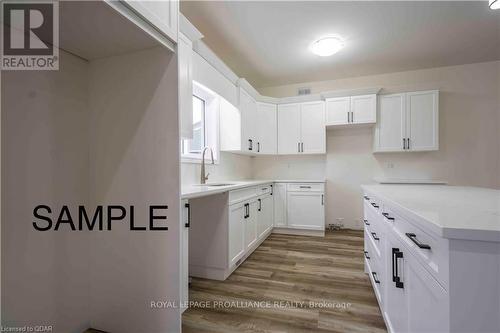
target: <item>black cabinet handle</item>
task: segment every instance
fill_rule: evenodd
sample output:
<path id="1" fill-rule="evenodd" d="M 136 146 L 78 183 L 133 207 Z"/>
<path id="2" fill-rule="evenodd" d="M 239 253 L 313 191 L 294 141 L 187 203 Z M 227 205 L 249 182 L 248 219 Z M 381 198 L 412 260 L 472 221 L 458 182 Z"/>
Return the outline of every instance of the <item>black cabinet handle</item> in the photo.
<path id="1" fill-rule="evenodd" d="M 377 274 L 376 272 L 372 272 L 372 275 L 375 283 L 380 284 L 380 282 L 377 278 Z"/>
<path id="2" fill-rule="evenodd" d="M 369 197 L 365 195 L 364 198 L 366 200 L 370 200 L 370 198 Z"/>
<path id="3" fill-rule="evenodd" d="M 248 139 L 249 144 L 249 148 L 248 148 L 250 151 L 253 150 L 253 140 L 252 139 Z"/>
<path id="4" fill-rule="evenodd" d="M 190 205 L 191 204 L 187 203 L 185 204 L 185 208 L 187 208 L 187 223 L 185 223 L 185 227 L 188 228 L 190 227 L 191 217 Z"/>
<path id="5" fill-rule="evenodd" d="M 322 193 L 321 198 L 321 204 L 323 207 L 324 203 L 324 196 Z"/>
<path id="6" fill-rule="evenodd" d="M 372 206 L 376 208 L 380 208 L 378 207 L 380 206 L 375 203 L 371 203 Z"/>
<path id="7" fill-rule="evenodd" d="M 300 154 L 300 142 L 298 142 L 298 151 Z"/>
<path id="8" fill-rule="evenodd" d="M 373 232 L 371 233 L 374 239 L 375 240 L 379 241 L 380 240 L 379 236 L 378 238 L 375 232 Z"/>
<path id="9" fill-rule="evenodd" d="M 304 150 L 304 144 L 302 141 L 301 146 L 301 151 L 303 154 Z"/>
<path id="10" fill-rule="evenodd" d="M 299 186 L 299 188 L 310 189 L 311 189 L 311 186 Z"/>
<path id="11" fill-rule="evenodd" d="M 395 281 L 395 286 L 398 288 L 404 288 L 404 284 L 401 280 L 398 274 L 398 259 L 404 258 L 403 257 L 403 252 L 399 251 L 399 248 L 392 248 L 392 278 L 394 283 Z"/>
<path id="12" fill-rule="evenodd" d="M 273 185 L 271 184 L 270 186 L 271 190 L 270 195 L 273 195 Z"/>
<path id="13" fill-rule="evenodd" d="M 419 248 L 424 249 L 431 249 L 430 245 L 421 243 L 417 240 L 416 235 L 417 234 L 411 233 L 405 233 L 406 236 L 416 244 Z"/>
<path id="14" fill-rule="evenodd" d="M 245 219 L 249 217 L 250 216 L 249 209 L 249 204 L 247 203 L 245 204 L 244 205 L 244 217 Z"/>
<path id="15" fill-rule="evenodd" d="M 409 151 L 410 147 L 410 138 L 407 138 L 407 148 Z"/>
<path id="16" fill-rule="evenodd" d="M 258 199 L 259 205 L 258 211 L 261 211 L 262 209 L 262 200 L 260 199 Z"/>
<path id="17" fill-rule="evenodd" d="M 407 149 L 406 148 L 406 138 L 403 138 L 403 150 Z"/>
<path id="18" fill-rule="evenodd" d="M 382 214 L 386 219 L 394 221 L 396 219 L 394 218 L 389 216 L 389 213 L 383 212 Z"/>
<path id="19" fill-rule="evenodd" d="M 260 142 L 257 142 L 257 152 L 260 152 Z"/>
<path id="20" fill-rule="evenodd" d="M 366 259 L 370 259 L 370 257 L 368 255 L 368 251 L 364 251 L 364 255 Z"/>
<path id="21" fill-rule="evenodd" d="M 363 220 L 365 225 L 370 225 L 370 224 L 367 219 L 365 219 Z"/>

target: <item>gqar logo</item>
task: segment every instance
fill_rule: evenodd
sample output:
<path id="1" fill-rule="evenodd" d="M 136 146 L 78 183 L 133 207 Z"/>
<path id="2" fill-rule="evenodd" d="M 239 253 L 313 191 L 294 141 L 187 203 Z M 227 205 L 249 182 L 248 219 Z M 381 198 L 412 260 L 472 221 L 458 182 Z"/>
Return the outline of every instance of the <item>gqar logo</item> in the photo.
<path id="1" fill-rule="evenodd" d="M 18 2 L 6 1 L 2 3 L 2 16 L 4 24 L 2 26 L 2 70 L 29 70 L 58 69 L 58 2 Z"/>
<path id="2" fill-rule="evenodd" d="M 114 223 L 127 222 L 131 231 L 144 231 L 148 230 L 155 231 L 165 231 L 169 229 L 161 221 L 167 221 L 166 209 L 168 211 L 168 205 L 157 205 L 149 206 L 148 226 L 137 225 L 135 221 L 135 209 L 133 205 L 127 207 L 118 205 L 102 206 L 97 206 L 93 211 L 89 211 L 83 206 L 75 207 L 72 213 L 68 206 L 64 205 L 58 210 L 54 210 L 50 207 L 46 205 L 38 205 L 33 210 L 33 215 L 35 219 L 32 226 L 38 231 L 62 230 L 77 231 L 89 230 L 90 231 L 111 231 Z"/>

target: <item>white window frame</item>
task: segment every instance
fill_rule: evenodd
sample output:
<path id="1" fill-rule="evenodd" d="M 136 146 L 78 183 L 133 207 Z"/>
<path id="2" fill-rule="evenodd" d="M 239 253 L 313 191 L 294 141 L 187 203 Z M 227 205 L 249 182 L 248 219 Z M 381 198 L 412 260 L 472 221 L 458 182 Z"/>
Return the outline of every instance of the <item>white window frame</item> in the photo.
<path id="1" fill-rule="evenodd" d="M 193 95 L 205 101 L 205 142 L 206 146 L 211 147 L 213 151 L 215 164 L 219 164 L 220 155 L 219 134 L 219 113 L 220 103 L 219 96 L 209 89 L 195 81 L 193 81 Z M 195 163 L 200 164 L 201 162 L 202 154 L 194 153 L 183 153 L 184 140 L 181 140 L 181 163 Z M 208 150 L 205 155 L 206 163 L 211 163 L 211 158 L 210 153 Z"/>

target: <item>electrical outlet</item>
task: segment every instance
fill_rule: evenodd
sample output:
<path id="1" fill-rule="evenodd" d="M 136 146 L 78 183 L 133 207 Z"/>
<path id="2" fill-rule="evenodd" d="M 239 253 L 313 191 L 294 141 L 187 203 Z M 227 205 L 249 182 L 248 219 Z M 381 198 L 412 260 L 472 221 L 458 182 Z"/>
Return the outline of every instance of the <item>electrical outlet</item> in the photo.
<path id="1" fill-rule="evenodd" d="M 394 163 L 392 162 L 387 162 L 387 168 L 389 169 L 393 169 L 394 167 Z"/>

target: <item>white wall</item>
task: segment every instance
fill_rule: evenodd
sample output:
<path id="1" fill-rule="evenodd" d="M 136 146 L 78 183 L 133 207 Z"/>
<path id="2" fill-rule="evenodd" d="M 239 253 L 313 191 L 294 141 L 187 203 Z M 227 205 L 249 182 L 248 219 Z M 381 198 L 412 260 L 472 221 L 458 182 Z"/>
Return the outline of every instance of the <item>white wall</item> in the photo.
<path id="1" fill-rule="evenodd" d="M 261 94 L 276 97 L 295 96 L 298 87 L 311 87 L 312 93 L 331 90 L 377 87 L 383 88 L 382 93 L 390 93 L 419 90 L 440 89 L 440 150 L 436 152 L 372 154 L 372 131 L 365 129 L 332 130 L 327 132 L 327 150 L 325 170 L 327 181 L 327 210 L 326 223 L 336 223 L 336 218 L 344 218 L 346 227 L 361 228 L 362 205 L 360 185 L 371 181 L 374 177 L 383 176 L 390 178 L 426 178 L 446 180 L 451 184 L 500 188 L 500 135 L 500 113 L 499 84 L 500 61 L 420 70 L 330 81 L 305 83 L 260 89 Z M 286 170 L 288 164 L 301 166 L 301 157 L 289 158 L 276 158 L 270 163 L 270 159 L 257 157 L 254 162 L 255 177 L 275 178 L 280 176 L 280 171 Z M 309 178 L 317 178 L 318 166 L 310 172 Z M 323 157 L 318 156 L 316 162 L 311 160 L 311 164 L 319 163 Z M 298 170 L 298 174 L 303 175 L 306 170 Z"/>
<path id="2" fill-rule="evenodd" d="M 252 158 L 248 156 L 233 154 L 232 153 L 220 152 L 220 157 L 219 164 L 212 165 L 208 151 L 205 156 L 206 160 L 206 173 L 210 173 L 209 178 L 207 182 L 215 182 L 227 180 L 239 180 L 252 179 L 253 174 L 252 171 Z M 201 165 L 198 163 L 181 163 L 181 182 L 183 185 L 196 184 L 200 184 L 200 171 Z"/>
<path id="3" fill-rule="evenodd" d="M 90 282 L 91 323 L 94 328 L 111 332 L 180 332 L 180 312 L 179 308 L 157 309 L 150 308 L 151 301 L 179 302 L 179 259 L 180 209 L 179 138 L 177 96 L 177 60 L 174 54 L 162 48 L 155 48 L 134 53 L 92 61 L 90 65 L 89 97 L 91 114 L 90 151 L 90 193 L 94 204 L 117 204 L 135 207 L 135 225 L 149 226 L 149 205 L 169 205 L 168 211 L 158 211 L 159 215 L 166 212 L 168 231 L 130 231 L 128 220 L 114 223 L 111 232 L 91 233 Z M 156 223 L 165 226 L 161 221 Z"/>
<path id="4" fill-rule="evenodd" d="M 58 210 L 64 204 L 73 206 L 88 204 L 88 168 L 89 162 L 87 101 L 88 63 L 60 50 L 60 71 L 2 71 L 2 240 L 2 286 L 2 325 L 7 326 L 19 326 L 39 324 L 54 325 L 54 332 L 80 332 L 89 327 L 88 306 L 88 273 L 89 269 L 88 254 L 88 233 L 64 231 L 36 231 L 32 225 L 34 207 L 42 203 Z M 58 212 L 52 212 L 56 219 Z"/>

